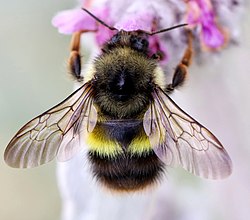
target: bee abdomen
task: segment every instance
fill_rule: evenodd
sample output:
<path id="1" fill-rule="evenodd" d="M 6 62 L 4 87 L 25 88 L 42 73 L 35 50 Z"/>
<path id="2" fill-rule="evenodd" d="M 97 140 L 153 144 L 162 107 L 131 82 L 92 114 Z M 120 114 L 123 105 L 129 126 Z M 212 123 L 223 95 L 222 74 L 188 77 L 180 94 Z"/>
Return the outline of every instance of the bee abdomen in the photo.
<path id="1" fill-rule="evenodd" d="M 90 151 L 88 156 L 90 161 L 92 165 L 92 171 L 97 180 L 105 186 L 113 190 L 118 191 L 132 191 L 141 190 L 148 186 L 152 185 L 154 183 L 159 180 L 163 171 L 163 164 L 158 158 L 153 151 L 147 152 L 148 153 L 143 155 L 139 155 L 128 153 L 119 154 L 115 157 L 111 158 L 106 156 L 101 156 L 94 152 Z"/>

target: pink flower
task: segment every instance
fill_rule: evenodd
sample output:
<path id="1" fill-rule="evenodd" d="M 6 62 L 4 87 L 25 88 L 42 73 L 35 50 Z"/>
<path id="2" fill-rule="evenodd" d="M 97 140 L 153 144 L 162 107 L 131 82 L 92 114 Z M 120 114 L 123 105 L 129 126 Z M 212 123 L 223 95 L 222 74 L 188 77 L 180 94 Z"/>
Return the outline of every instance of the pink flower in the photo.
<path id="1" fill-rule="evenodd" d="M 155 31 L 156 28 L 154 27 L 156 16 L 151 12 L 153 11 L 143 10 L 136 13 L 134 12 L 128 13 L 119 20 L 115 24 L 114 26 L 119 30 L 124 29 L 122 30 L 130 31 L 143 30 L 148 32 Z M 163 42 L 161 41 L 159 36 L 155 35 L 149 38 L 149 49 L 150 47 L 152 53 L 151 55 L 156 53 L 161 50 L 163 57 L 164 55 L 162 62 L 167 61 L 167 49 Z"/>
<path id="2" fill-rule="evenodd" d="M 211 3 L 209 0 L 190 0 L 188 3 L 189 8 L 188 11 L 187 20 L 189 24 L 191 24 L 196 27 L 197 25 L 200 29 L 200 33 L 201 31 L 200 37 L 202 45 L 208 48 L 212 49 L 216 49 L 221 47 L 226 43 L 226 39 L 224 34 L 221 30 L 216 23 L 215 16 Z"/>
<path id="3" fill-rule="evenodd" d="M 55 27 L 57 27 L 60 33 L 67 34 L 73 34 L 74 32 L 83 31 L 92 31 L 96 32 L 96 40 L 99 45 L 101 45 L 105 42 L 112 37 L 113 33 L 107 28 L 101 25 L 98 25 L 95 19 L 94 19 L 86 13 L 80 8 L 76 9 L 63 11 L 59 13 L 53 18 L 52 23 Z M 109 13 L 108 8 L 100 8 L 102 9 L 97 9 L 93 11 L 94 14 L 101 19 L 109 18 Z"/>
<path id="4" fill-rule="evenodd" d="M 156 11 L 151 1 L 148 2 L 151 4 L 145 3 L 144 7 L 139 10 L 135 7 L 138 3 L 143 1 L 139 0 L 131 2 L 133 4 L 127 4 L 126 7 L 116 10 L 110 5 L 114 5 L 109 2 L 110 4 L 104 1 L 102 5 L 98 3 L 99 7 L 92 7 L 89 9 L 93 14 L 106 23 L 111 26 L 113 26 L 118 30 L 122 29 L 127 31 L 131 31 L 142 30 L 150 32 L 158 28 L 157 22 L 155 21 L 159 20 L 155 12 Z M 96 39 L 97 44 L 101 47 L 105 42 L 111 38 L 114 33 L 115 32 L 110 30 L 106 27 L 97 23 L 93 18 L 81 9 L 77 9 L 69 10 L 58 13 L 53 19 L 52 24 L 57 27 L 60 33 L 68 34 L 72 34 L 79 31 L 94 31 Z M 163 61 L 167 61 L 167 49 L 165 45 L 161 40 L 159 36 L 156 35 L 149 38 L 149 46 L 153 54 L 160 51 L 165 59 Z M 82 5 L 86 5 L 86 1 L 83 1 Z M 88 0 L 88 5 L 91 5 Z"/>
<path id="5" fill-rule="evenodd" d="M 59 13 L 53 18 L 52 23 L 55 27 L 57 27 L 60 33 L 67 34 L 71 34 L 78 31 L 86 30 L 93 31 L 97 29 L 96 21 L 91 17 L 84 13 L 83 12 L 81 8 L 77 9 L 63 11 Z"/>
<path id="6" fill-rule="evenodd" d="M 81 9 L 81 7 L 85 7 L 95 15 L 109 25 L 114 27 L 118 30 L 122 29 L 128 31 L 143 30 L 148 32 L 170 27 L 179 24 L 188 23 L 190 29 L 194 29 L 195 38 L 200 40 L 195 42 L 197 48 L 208 49 L 208 51 L 218 50 L 228 43 L 230 39 L 234 38 L 238 32 L 237 30 L 234 13 L 241 4 L 233 4 L 228 0 L 146 0 L 90 0 L 81 0 L 81 4 L 79 8 L 60 12 L 53 18 L 52 23 L 58 29 L 60 33 L 69 34 L 76 32 L 93 31 L 94 33 L 97 45 L 101 48 L 103 44 L 113 36 L 115 32 L 102 25 Z M 169 32 L 151 36 L 149 39 L 149 47 L 152 53 L 161 52 L 165 58 L 164 62 L 173 58 L 169 56 L 177 56 L 185 48 L 187 43 L 184 28 L 180 28 Z"/>

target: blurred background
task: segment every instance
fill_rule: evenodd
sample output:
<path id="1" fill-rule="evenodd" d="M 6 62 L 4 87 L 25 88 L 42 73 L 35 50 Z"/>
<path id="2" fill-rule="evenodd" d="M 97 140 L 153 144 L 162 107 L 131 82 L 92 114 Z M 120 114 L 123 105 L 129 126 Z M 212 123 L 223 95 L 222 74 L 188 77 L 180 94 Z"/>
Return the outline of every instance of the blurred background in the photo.
<path id="1" fill-rule="evenodd" d="M 55 13 L 62 10 L 71 8 L 75 5 L 75 1 L 46 1 L 6 1 L 0 0 L 0 100 L 0 220 L 54 220 L 60 218 L 60 196 L 57 188 L 56 175 L 56 165 L 55 161 L 34 169 L 14 169 L 7 166 L 3 160 L 3 152 L 11 138 L 24 123 L 58 103 L 71 93 L 73 84 L 66 72 L 66 61 L 68 56 L 70 37 L 59 34 L 51 24 L 51 20 Z M 238 44 L 224 50 L 220 56 L 207 61 L 201 67 L 195 64 L 191 67 L 188 83 L 180 90 L 173 94 L 172 98 L 187 112 L 212 131 L 224 145 L 233 161 L 233 174 L 225 180 L 215 181 L 203 180 L 188 174 L 182 170 L 172 169 L 168 172 L 168 180 L 172 195 L 173 203 L 178 204 L 178 211 L 187 213 L 185 220 L 189 219 L 188 213 L 197 213 L 197 218 L 205 215 L 203 219 L 243 220 L 249 218 L 250 213 L 250 98 L 250 17 L 248 3 L 241 24 L 241 33 Z M 206 215 L 210 212 L 202 213 L 204 209 L 211 210 L 211 217 Z"/>

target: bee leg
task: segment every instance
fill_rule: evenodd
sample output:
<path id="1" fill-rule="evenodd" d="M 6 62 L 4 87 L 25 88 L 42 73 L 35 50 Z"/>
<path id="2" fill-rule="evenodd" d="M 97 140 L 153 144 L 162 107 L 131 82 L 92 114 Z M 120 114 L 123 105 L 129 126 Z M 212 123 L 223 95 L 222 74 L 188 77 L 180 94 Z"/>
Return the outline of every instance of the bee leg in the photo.
<path id="1" fill-rule="evenodd" d="M 193 51 L 192 53 L 192 41 L 193 37 L 191 31 L 188 31 L 188 38 L 187 47 L 185 51 L 181 61 L 177 66 L 175 69 L 174 75 L 173 76 L 172 83 L 167 85 L 165 90 L 167 93 L 171 93 L 174 89 L 180 86 L 185 82 L 187 75 L 188 72 L 187 69 L 190 65 L 191 63 Z"/>
<path id="2" fill-rule="evenodd" d="M 68 66 L 69 72 L 76 80 L 80 82 L 81 80 L 82 82 L 83 78 L 81 75 L 81 63 L 80 46 L 80 40 L 82 32 L 75 32 L 72 36 L 70 47 L 70 54 L 68 62 Z"/>

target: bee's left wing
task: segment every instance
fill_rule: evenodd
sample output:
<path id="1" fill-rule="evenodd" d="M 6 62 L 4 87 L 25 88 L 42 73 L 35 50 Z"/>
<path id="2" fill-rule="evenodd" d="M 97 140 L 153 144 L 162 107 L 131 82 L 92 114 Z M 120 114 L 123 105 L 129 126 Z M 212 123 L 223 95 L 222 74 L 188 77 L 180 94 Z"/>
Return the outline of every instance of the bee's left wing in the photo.
<path id="1" fill-rule="evenodd" d="M 232 169 L 231 160 L 229 156 L 217 138 L 207 129 L 178 107 L 173 100 L 158 87 L 156 87 L 152 93 L 153 101 L 144 116 L 143 123 L 145 132 L 149 138 L 151 146 L 153 147 L 154 151 L 159 158 L 168 165 L 171 166 L 181 165 L 186 170 L 196 175 L 206 178 L 214 179 L 223 178 L 229 175 Z"/>
<path id="2" fill-rule="evenodd" d="M 70 159 L 74 154 L 80 150 L 82 137 L 83 139 L 87 131 L 90 132 L 94 129 L 97 119 L 97 113 L 93 103 L 92 95 L 93 91 L 91 83 L 86 83 L 67 98 L 59 104 L 37 117 L 33 119 L 21 128 L 9 143 L 4 154 L 4 158 L 7 164 L 13 167 L 21 167 L 19 168 L 34 167 L 51 161 L 56 155 L 59 161 L 64 161 Z"/>

